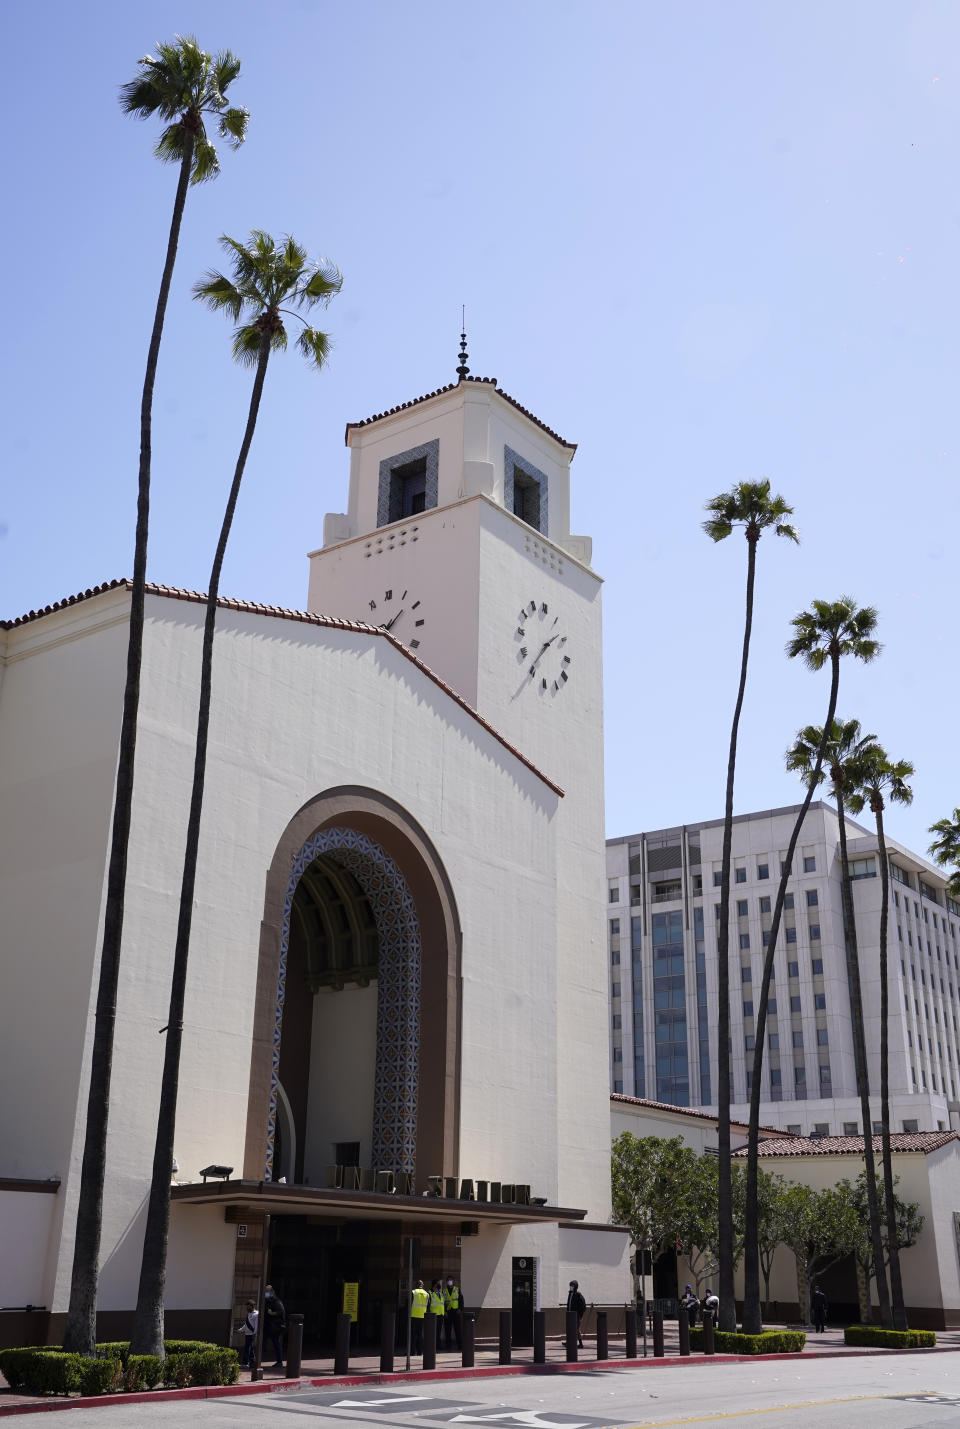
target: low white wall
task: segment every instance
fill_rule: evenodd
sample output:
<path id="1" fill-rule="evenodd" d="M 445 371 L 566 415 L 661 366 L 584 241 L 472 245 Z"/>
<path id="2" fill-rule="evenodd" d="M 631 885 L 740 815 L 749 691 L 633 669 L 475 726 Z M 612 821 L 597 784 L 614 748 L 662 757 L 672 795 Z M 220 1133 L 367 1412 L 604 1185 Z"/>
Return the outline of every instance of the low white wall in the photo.
<path id="1" fill-rule="evenodd" d="M 51 1230 L 57 1206 L 57 1196 L 47 1193 L 0 1191 L 0 1308 L 45 1304 L 45 1266 Z"/>

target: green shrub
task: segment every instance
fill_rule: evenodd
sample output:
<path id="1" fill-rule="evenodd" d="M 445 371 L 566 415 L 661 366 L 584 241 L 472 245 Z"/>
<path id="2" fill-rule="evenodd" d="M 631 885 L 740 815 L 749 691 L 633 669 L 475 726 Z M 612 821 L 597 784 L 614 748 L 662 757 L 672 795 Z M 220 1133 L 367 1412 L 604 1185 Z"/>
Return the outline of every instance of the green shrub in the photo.
<path id="1" fill-rule="evenodd" d="M 164 1360 L 160 1357 L 148 1355 L 134 1355 L 130 1354 L 123 1369 L 123 1389 L 128 1392 L 154 1389 L 162 1380 L 164 1372 Z"/>
<path id="2" fill-rule="evenodd" d="M 750 1355 L 799 1352 L 803 1349 L 806 1338 L 804 1332 L 790 1331 L 771 1331 L 754 1334 L 714 1330 L 714 1343 L 716 1352 Z M 690 1331 L 690 1349 L 703 1350 L 703 1327 L 696 1327 Z"/>
<path id="3" fill-rule="evenodd" d="M 78 1355 L 46 1347 L 0 1350 L 0 1367 L 12 1390 L 38 1395 L 49 1393 L 66 1394 L 80 1389 L 83 1358 Z"/>
<path id="4" fill-rule="evenodd" d="M 920 1348 L 935 1347 L 936 1343 L 935 1331 L 923 1330 L 896 1331 L 867 1325 L 852 1325 L 845 1328 L 844 1341 L 846 1345 L 888 1348 Z"/>
<path id="5" fill-rule="evenodd" d="M 104 1342 L 95 1344 L 95 1353 L 98 1358 L 117 1360 L 125 1367 L 129 1354 L 130 1344 L 129 1340 L 119 1342 Z"/>
<path id="6" fill-rule="evenodd" d="M 98 1357 L 94 1359 L 82 1359 L 80 1370 L 80 1393 L 84 1396 L 94 1396 L 109 1393 L 118 1388 L 123 1372 L 123 1367 L 120 1358 Z"/>

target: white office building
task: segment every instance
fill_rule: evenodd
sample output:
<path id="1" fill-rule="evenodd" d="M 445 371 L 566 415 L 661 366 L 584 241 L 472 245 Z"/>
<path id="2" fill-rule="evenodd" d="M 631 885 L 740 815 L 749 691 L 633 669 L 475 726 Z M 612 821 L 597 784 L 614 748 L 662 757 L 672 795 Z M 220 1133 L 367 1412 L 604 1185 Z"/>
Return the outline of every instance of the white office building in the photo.
<path id="1" fill-rule="evenodd" d="M 717 1105 L 717 987 L 716 946 L 723 823 L 720 819 L 607 841 L 609 967 L 611 999 L 610 1075 L 612 1092 L 693 1107 Z M 775 960 L 764 1062 L 761 1120 L 799 1135 L 862 1135 L 854 1065 L 843 929 L 838 818 L 831 805 L 812 803 L 795 854 Z M 947 896 L 945 880 L 929 863 L 887 836 L 891 889 L 889 926 L 891 1122 L 897 1132 L 960 1129 L 960 905 Z M 732 1114 L 745 1119 L 749 1106 L 758 996 L 772 908 L 798 805 L 737 816 L 733 826 L 730 959 Z M 880 1042 L 879 928 L 881 894 L 876 834 L 848 818 L 847 833 L 863 992 L 873 1128 L 879 1130 Z"/>

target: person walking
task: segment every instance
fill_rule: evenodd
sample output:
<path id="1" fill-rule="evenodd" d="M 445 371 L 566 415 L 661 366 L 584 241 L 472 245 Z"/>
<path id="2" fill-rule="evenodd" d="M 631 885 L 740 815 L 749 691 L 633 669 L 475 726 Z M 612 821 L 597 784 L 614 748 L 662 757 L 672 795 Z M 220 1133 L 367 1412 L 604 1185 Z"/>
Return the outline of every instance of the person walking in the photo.
<path id="1" fill-rule="evenodd" d="M 582 1329 L 582 1323 L 586 1307 L 585 1299 L 579 1289 L 578 1280 L 571 1280 L 569 1284 L 569 1290 L 566 1309 L 568 1314 L 572 1312 L 577 1315 L 577 1331 L 579 1348 L 583 1348 Z"/>
<path id="2" fill-rule="evenodd" d="M 454 1339 L 457 1352 L 461 1350 L 460 1315 L 462 1300 L 460 1288 L 455 1282 L 452 1276 L 448 1276 L 443 1292 L 445 1311 L 444 1321 L 445 1337 L 445 1347 L 448 1352 L 454 1348 Z"/>
<path id="3" fill-rule="evenodd" d="M 819 1285 L 815 1285 L 812 1294 L 812 1305 L 814 1328 L 817 1333 L 824 1333 L 828 1308 L 826 1296 Z"/>
<path id="4" fill-rule="evenodd" d="M 413 1353 L 423 1354 L 424 1321 L 429 1301 L 429 1296 L 421 1280 L 417 1280 L 417 1284 L 412 1293 L 411 1304 L 411 1349 Z"/>
<path id="5" fill-rule="evenodd" d="M 436 1333 L 436 1347 L 438 1351 L 442 1348 L 442 1344 L 445 1312 L 444 1299 L 441 1280 L 437 1278 L 432 1281 L 430 1296 L 429 1313 L 435 1317 Z"/>
<path id="6" fill-rule="evenodd" d="M 253 1300 L 247 1300 L 246 1305 L 246 1316 L 243 1324 L 244 1344 L 241 1363 L 244 1368 L 254 1368 L 256 1363 L 256 1342 L 259 1319 L 259 1313 Z"/>
<path id="7" fill-rule="evenodd" d="M 266 1337 L 272 1346 L 275 1354 L 274 1368 L 283 1368 L 283 1336 L 285 1328 L 285 1308 L 283 1303 L 275 1293 L 272 1285 L 268 1285 L 265 1290 L 264 1309 L 265 1320 L 264 1327 Z"/>

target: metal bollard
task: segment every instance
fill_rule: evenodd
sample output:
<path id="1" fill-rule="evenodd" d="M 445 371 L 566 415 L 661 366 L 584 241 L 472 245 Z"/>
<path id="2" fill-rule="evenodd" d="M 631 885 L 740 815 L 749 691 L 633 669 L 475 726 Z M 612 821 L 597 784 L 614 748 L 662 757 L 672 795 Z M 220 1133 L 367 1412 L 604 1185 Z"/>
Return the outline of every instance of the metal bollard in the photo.
<path id="1" fill-rule="evenodd" d="M 534 1312 L 533 1344 L 534 1348 L 533 1363 L 543 1365 L 546 1361 L 546 1314 L 542 1309 Z"/>
<path id="2" fill-rule="evenodd" d="M 424 1344 L 422 1362 L 422 1369 L 427 1370 L 434 1370 L 436 1366 L 438 1316 L 428 1312 L 424 1317 Z"/>
<path id="3" fill-rule="evenodd" d="M 625 1356 L 628 1360 L 637 1358 L 637 1340 L 638 1336 L 637 1317 L 636 1307 L 628 1307 L 625 1314 Z"/>
<path id="4" fill-rule="evenodd" d="M 690 1322 L 686 1307 L 680 1306 L 678 1319 L 679 1351 L 680 1356 L 690 1356 Z"/>
<path id="5" fill-rule="evenodd" d="M 598 1310 L 596 1314 L 596 1359 L 603 1362 L 609 1358 L 608 1345 L 608 1311 Z"/>
<path id="6" fill-rule="evenodd" d="M 566 1347 L 566 1362 L 578 1362 L 578 1340 L 579 1336 L 578 1317 L 575 1311 L 568 1311 L 566 1315 L 566 1331 L 565 1335 Z"/>
<path id="7" fill-rule="evenodd" d="M 462 1350 L 462 1368 L 473 1368 L 475 1361 L 475 1320 L 473 1315 L 463 1312 L 461 1316 Z"/>
<path id="8" fill-rule="evenodd" d="M 703 1314 L 703 1354 L 712 1356 L 715 1352 L 714 1317 L 712 1311 L 706 1309 Z"/>
<path id="9" fill-rule="evenodd" d="M 664 1330 L 663 1315 L 661 1311 L 654 1310 L 652 1314 L 653 1352 L 654 1357 L 664 1357 Z"/>
<path id="10" fill-rule="evenodd" d="M 336 1316 L 334 1374 L 345 1374 L 349 1366 L 349 1358 L 351 1327 L 351 1319 L 349 1315 L 341 1313 Z"/>
<path id="11" fill-rule="evenodd" d="M 299 1378 L 301 1370 L 303 1332 L 304 1318 L 303 1314 L 292 1314 L 288 1317 L 289 1323 L 286 1350 L 286 1379 Z"/>
<path id="12" fill-rule="evenodd" d="M 391 1373 L 394 1369 L 394 1352 L 396 1333 L 396 1312 L 392 1310 L 384 1310 L 381 1316 L 381 1340 L 380 1369 L 381 1373 Z"/>
<path id="13" fill-rule="evenodd" d="M 512 1327 L 512 1312 L 508 1310 L 501 1310 L 499 1314 L 499 1355 L 498 1364 L 503 1365 L 509 1365 L 511 1361 Z"/>

